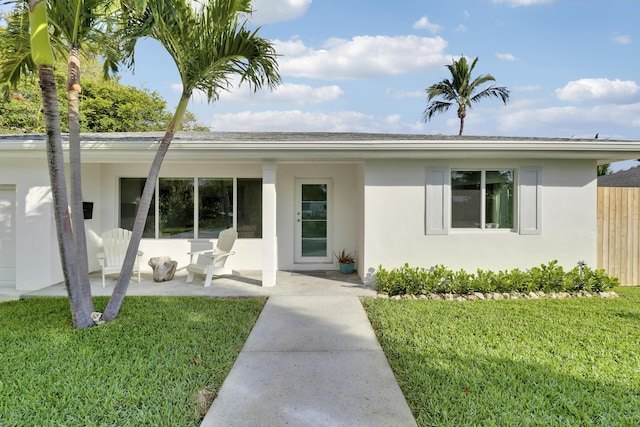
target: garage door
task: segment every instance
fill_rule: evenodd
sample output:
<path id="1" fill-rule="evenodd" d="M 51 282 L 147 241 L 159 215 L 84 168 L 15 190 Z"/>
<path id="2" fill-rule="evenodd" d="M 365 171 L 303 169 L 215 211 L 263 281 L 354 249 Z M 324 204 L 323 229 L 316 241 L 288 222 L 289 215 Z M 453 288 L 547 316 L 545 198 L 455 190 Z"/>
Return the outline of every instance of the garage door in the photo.
<path id="1" fill-rule="evenodd" d="M 16 277 L 15 270 L 16 258 L 15 211 L 16 193 L 15 186 L 0 185 L 0 287 L 10 287 L 15 289 L 15 281 Z"/>

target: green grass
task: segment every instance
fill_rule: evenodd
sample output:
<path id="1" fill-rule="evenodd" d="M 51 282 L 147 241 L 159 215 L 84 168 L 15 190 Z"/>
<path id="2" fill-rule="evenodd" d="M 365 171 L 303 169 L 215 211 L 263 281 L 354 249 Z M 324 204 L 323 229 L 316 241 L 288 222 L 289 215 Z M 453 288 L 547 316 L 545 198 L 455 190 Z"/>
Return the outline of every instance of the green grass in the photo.
<path id="1" fill-rule="evenodd" d="M 203 388 L 217 394 L 264 305 L 264 299 L 222 299 L 159 297 L 126 297 L 118 319 L 100 326 L 81 331 L 72 329 L 68 301 L 63 298 L 42 298 L 0 303 L 0 426 L 38 425 L 43 426 L 199 426 L 202 414 L 199 410 L 198 395 Z M 104 309 L 107 298 L 95 298 L 96 309 Z"/>
<path id="2" fill-rule="evenodd" d="M 364 301 L 365 308 L 397 379 L 420 426 L 640 426 L 640 288 L 615 288 L 622 297 L 615 299 L 590 298 L 457 302 L 422 300 L 401 300 L 373 299 Z"/>

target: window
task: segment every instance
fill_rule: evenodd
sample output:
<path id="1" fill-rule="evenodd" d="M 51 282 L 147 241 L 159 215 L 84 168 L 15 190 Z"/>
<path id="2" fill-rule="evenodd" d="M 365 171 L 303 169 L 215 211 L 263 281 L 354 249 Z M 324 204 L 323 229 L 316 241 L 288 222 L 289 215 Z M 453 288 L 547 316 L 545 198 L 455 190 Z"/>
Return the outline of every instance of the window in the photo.
<path id="1" fill-rule="evenodd" d="M 208 238 L 217 237 L 220 231 L 233 226 L 233 179 L 229 178 L 199 178 L 198 183 L 199 200 L 198 207 L 198 236 L 201 238 Z"/>
<path id="2" fill-rule="evenodd" d="M 500 170 L 498 171 L 451 171 L 451 223 L 453 228 L 512 229 L 514 225 L 514 170 Z"/>
<path id="3" fill-rule="evenodd" d="M 262 179 L 244 179 L 237 179 L 237 224 L 238 236 L 241 238 L 262 238 Z"/>
<path id="4" fill-rule="evenodd" d="M 145 178 L 122 178 L 120 181 L 120 227 L 125 229 L 132 230 L 139 204 L 146 180 Z M 151 238 L 155 237 L 155 200 L 152 198 L 142 238 Z"/>
<path id="5" fill-rule="evenodd" d="M 238 238 L 262 238 L 262 180 L 258 178 L 245 179 L 241 178 L 160 178 L 156 188 L 157 208 L 153 199 L 148 214 L 143 237 L 148 238 L 216 238 L 222 230 L 232 227 L 238 229 Z M 146 179 L 142 178 L 120 178 L 120 226 L 129 230 L 133 228 L 135 216 Z"/>
<path id="6" fill-rule="evenodd" d="M 160 178 L 158 194 L 159 198 L 159 227 L 160 237 L 165 238 L 194 238 L 194 217 L 193 213 L 194 199 L 194 180 L 191 178 Z"/>
<path id="7" fill-rule="evenodd" d="M 448 234 L 451 229 L 505 229 L 519 232 L 519 234 L 541 234 L 542 200 L 542 172 L 540 167 L 521 167 L 517 172 L 513 169 L 495 170 L 451 170 L 446 167 L 433 167 L 427 169 L 425 195 L 425 233 L 429 235 Z"/>

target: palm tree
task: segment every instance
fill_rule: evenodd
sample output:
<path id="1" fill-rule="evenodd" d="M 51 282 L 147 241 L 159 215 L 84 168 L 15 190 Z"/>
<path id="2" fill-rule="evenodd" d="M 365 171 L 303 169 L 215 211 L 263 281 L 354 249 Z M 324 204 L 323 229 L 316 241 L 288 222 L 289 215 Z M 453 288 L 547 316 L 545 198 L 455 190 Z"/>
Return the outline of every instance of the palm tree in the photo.
<path id="1" fill-rule="evenodd" d="M 56 56 L 67 58 L 67 85 L 69 122 L 70 205 L 67 202 L 67 189 L 64 179 L 58 183 L 53 175 L 51 180 L 54 205 L 70 206 L 70 224 L 58 230 L 58 239 L 62 256 L 65 281 L 70 299 L 76 304 L 71 304 L 72 317 L 76 317 L 75 312 L 94 312 L 89 277 L 82 200 L 79 108 L 80 78 L 80 49 L 87 45 L 92 52 L 98 52 L 105 60 L 105 70 L 115 70 L 118 55 L 111 47 L 112 32 L 105 33 L 113 27 L 107 25 L 106 18 L 116 2 L 111 0 L 42 0 L 30 1 L 28 6 L 24 3 L 17 3 L 7 18 L 6 38 L 0 45 L 2 53 L 0 60 L 0 84 L 7 88 L 15 87 L 21 78 L 38 68 L 40 76 L 45 71 L 45 79 L 55 92 L 55 80 L 49 81 L 48 70 L 41 68 Z M 50 146 L 49 156 L 60 161 L 55 167 L 56 173 L 64 177 L 64 164 L 61 141 Z M 48 117 L 58 122 L 53 133 L 60 140 L 59 118 Z M 78 324 L 74 321 L 75 326 L 81 328 L 93 325 L 83 321 Z M 69 215 L 68 208 L 65 213 L 56 209 L 56 215 Z M 47 136 L 51 133 L 53 122 L 47 125 Z M 73 264 L 72 268 L 64 263 Z M 33 37 L 37 29 L 37 38 Z M 55 108 L 57 112 L 57 97 Z M 118 5 L 125 3 L 121 0 Z"/>
<path id="2" fill-rule="evenodd" d="M 79 107 L 79 95 L 81 91 L 80 78 L 81 71 L 80 60 L 80 51 L 84 44 L 96 44 L 102 42 L 106 39 L 102 33 L 105 10 L 111 2 L 107 0 L 49 0 L 49 21 L 54 29 L 53 34 L 57 37 L 54 44 L 67 58 L 67 80 L 66 87 L 68 98 L 69 140 L 70 192 L 71 221 L 72 221 L 79 285 L 87 307 L 94 312 L 89 278 L 85 230 L 84 225 L 81 168 L 80 130 Z M 101 46 L 109 48 L 109 43 L 102 43 Z M 112 55 L 105 55 L 106 58 L 112 58 Z"/>
<path id="3" fill-rule="evenodd" d="M 198 3 L 187 0 L 149 0 L 144 15 L 129 14 L 130 21 L 126 27 L 130 29 L 130 35 L 134 41 L 143 36 L 148 36 L 158 41 L 167 51 L 174 61 L 182 80 L 182 94 L 174 115 L 159 145 L 148 175 L 137 211 L 131 238 L 118 282 L 102 316 L 104 320 L 111 320 L 117 316 L 126 292 L 162 162 L 175 133 L 179 128 L 193 91 L 198 89 L 206 94 L 209 101 L 217 100 L 221 90 L 231 90 L 231 75 L 239 75 L 242 83 L 247 83 L 254 91 L 266 86 L 272 89 L 280 82 L 276 54 L 271 42 L 258 36 L 259 29 L 250 30 L 245 19 L 251 13 L 250 0 L 204 0 Z M 135 46 L 135 42 L 126 46 L 131 56 Z"/>
<path id="4" fill-rule="evenodd" d="M 477 56 L 469 67 L 466 57 L 462 56 L 459 60 L 453 60 L 452 64 L 447 66 L 451 74 L 452 80 L 446 79 L 429 87 L 426 91 L 429 103 L 423 114 L 422 121 L 427 122 L 437 113 L 444 113 L 453 105 L 458 105 L 457 113 L 460 120 L 459 136 L 463 134 L 464 122 L 467 112 L 467 106 L 470 110 L 473 104 L 485 98 L 495 97 L 501 99 L 506 106 L 510 91 L 505 87 L 492 85 L 477 93 L 480 85 L 490 81 L 495 81 L 494 77 L 489 74 L 482 75 L 471 81 L 471 75 L 478 60 Z M 442 100 L 433 100 L 436 98 L 442 98 Z"/>
<path id="5" fill-rule="evenodd" d="M 69 214 L 64 169 L 64 159 L 61 140 L 60 118 L 58 108 L 58 103 L 54 73 L 55 58 L 50 43 L 47 16 L 47 3 L 43 0 L 28 0 L 30 47 L 30 55 L 38 71 L 39 81 L 41 87 L 46 130 L 46 139 L 47 155 L 54 207 L 54 213 L 65 283 L 70 302 L 73 323 L 76 328 L 82 329 L 94 325 L 91 315 L 93 306 L 88 306 L 79 282 L 78 265 L 75 261 L 76 254 L 71 219 Z"/>

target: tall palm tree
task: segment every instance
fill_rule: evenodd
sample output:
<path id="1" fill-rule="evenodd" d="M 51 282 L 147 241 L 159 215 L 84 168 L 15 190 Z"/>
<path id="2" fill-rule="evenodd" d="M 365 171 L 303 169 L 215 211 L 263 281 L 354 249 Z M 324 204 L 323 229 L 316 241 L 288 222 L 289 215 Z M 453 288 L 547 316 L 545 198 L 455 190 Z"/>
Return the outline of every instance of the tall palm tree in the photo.
<path id="1" fill-rule="evenodd" d="M 148 36 L 158 41 L 167 51 L 175 63 L 182 81 L 182 94 L 174 115 L 159 145 L 148 175 L 137 211 L 131 238 L 119 278 L 108 304 L 102 316 L 104 320 L 111 320 L 117 316 L 126 292 L 162 162 L 173 138 L 180 125 L 193 91 L 200 90 L 206 94 L 209 101 L 217 100 L 221 90 L 231 90 L 231 77 L 238 74 L 242 83 L 247 83 L 254 91 L 266 86 L 272 89 L 280 82 L 276 54 L 271 42 L 258 36 L 259 29 L 251 30 L 247 27 L 246 17 L 251 13 L 250 0 L 204 0 L 198 3 L 187 0 L 148 0 L 146 12 L 142 15 L 131 14 L 127 27 L 131 32 L 134 41 L 143 36 Z M 132 43 L 127 46 L 131 55 L 136 44 Z"/>
<path id="2" fill-rule="evenodd" d="M 73 268 L 63 266 L 69 296 L 77 305 L 71 304 L 72 314 L 78 311 L 90 313 L 94 311 L 89 278 L 82 200 L 79 108 L 80 80 L 80 52 L 83 47 L 88 47 L 94 55 L 97 53 L 105 59 L 105 70 L 116 70 L 117 52 L 111 48 L 113 35 L 107 19 L 116 6 L 124 5 L 125 0 L 44 0 L 26 3 L 17 1 L 7 19 L 6 38 L 0 44 L 0 83 L 6 88 L 15 87 L 20 79 L 34 71 L 37 67 L 41 75 L 42 59 L 50 55 L 67 58 L 67 81 L 69 129 L 70 203 L 67 203 L 67 189 L 64 180 L 58 183 L 51 177 L 54 205 L 70 206 L 70 224 L 59 230 L 58 239 L 62 252 L 74 253 L 72 257 L 65 255 L 66 263 L 73 263 Z M 50 155 L 60 158 L 59 172 L 64 178 L 64 164 L 61 146 L 51 145 Z M 36 28 L 34 24 L 38 19 L 38 43 L 34 43 L 33 32 Z M 138 0 L 131 0 L 125 3 L 134 9 Z M 81 322 L 82 327 L 91 326 Z M 56 83 L 52 79 L 54 91 Z M 66 277 L 73 273 L 76 277 Z M 45 41 L 48 47 L 43 49 Z M 32 36 L 29 40 L 30 29 Z"/>
<path id="3" fill-rule="evenodd" d="M 46 130 L 46 139 L 47 155 L 54 208 L 54 214 L 65 283 L 69 297 L 73 323 L 76 328 L 82 329 L 94 325 L 91 315 L 92 307 L 88 306 L 79 282 L 78 266 L 75 260 L 76 255 L 71 218 L 69 214 L 64 169 L 64 159 L 61 138 L 60 120 L 54 72 L 55 59 L 49 37 L 49 28 L 47 20 L 47 3 L 43 0 L 28 0 L 30 47 L 30 56 L 37 67 L 42 96 Z"/>
<path id="4" fill-rule="evenodd" d="M 89 279 L 85 229 L 84 224 L 81 167 L 80 130 L 79 107 L 79 97 L 81 90 L 80 78 L 81 74 L 80 52 L 84 45 L 99 45 L 105 49 L 109 47 L 109 43 L 104 42 L 107 38 L 103 32 L 106 11 L 113 2 L 109 0 L 49 0 L 49 22 L 53 28 L 54 44 L 62 57 L 67 56 L 67 79 L 66 86 L 68 102 L 70 186 L 70 204 L 79 284 L 86 305 L 93 311 L 93 304 Z M 104 58 L 113 58 L 113 54 L 109 52 Z"/>
<path id="5" fill-rule="evenodd" d="M 464 127 L 464 120 L 467 114 L 467 108 L 471 109 L 473 104 L 485 98 L 495 97 L 501 99 L 506 106 L 510 91 L 505 87 L 492 85 L 476 93 L 481 85 L 490 81 L 495 81 L 494 77 L 488 73 L 471 80 L 471 75 L 478 60 L 476 56 L 470 67 L 464 55 L 460 59 L 452 61 L 452 65 L 446 65 L 451 75 L 451 80 L 446 79 L 427 88 L 428 104 L 423 114 L 422 121 L 427 122 L 437 113 L 444 113 L 453 105 L 457 105 L 457 114 L 460 121 L 459 135 L 462 135 Z M 442 100 L 435 99 L 440 97 Z"/>

